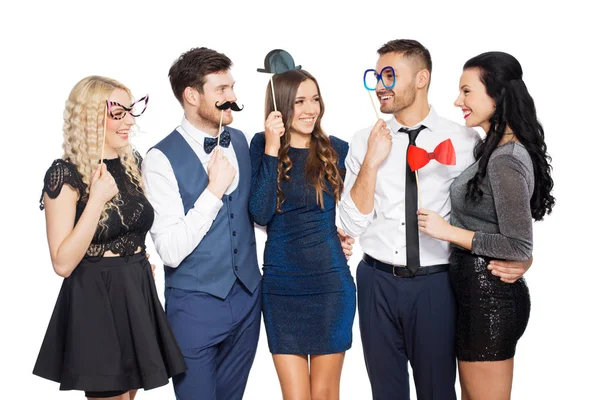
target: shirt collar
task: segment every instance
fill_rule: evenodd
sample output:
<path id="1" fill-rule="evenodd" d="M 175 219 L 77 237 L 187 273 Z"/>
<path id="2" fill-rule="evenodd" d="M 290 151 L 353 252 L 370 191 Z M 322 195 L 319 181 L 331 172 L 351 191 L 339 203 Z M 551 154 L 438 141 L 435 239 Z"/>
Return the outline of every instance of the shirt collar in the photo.
<path id="1" fill-rule="evenodd" d="M 429 105 L 430 110 L 427 116 L 421 121 L 415 125 L 411 127 L 407 127 L 401 124 L 393 117 L 390 123 L 389 122 L 390 129 L 392 133 L 398 133 L 399 129 L 405 127 L 403 128 L 413 129 L 418 127 L 424 125 L 431 131 L 435 131 L 437 128 L 439 122 L 439 118 L 438 114 L 434 110 L 433 106 Z"/>
<path id="2" fill-rule="evenodd" d="M 214 138 L 214 137 L 199 129 L 193 126 L 184 116 L 181 122 L 181 127 L 184 131 L 186 133 L 195 141 L 203 145 L 205 138 Z M 222 131 L 225 129 L 222 127 Z"/>

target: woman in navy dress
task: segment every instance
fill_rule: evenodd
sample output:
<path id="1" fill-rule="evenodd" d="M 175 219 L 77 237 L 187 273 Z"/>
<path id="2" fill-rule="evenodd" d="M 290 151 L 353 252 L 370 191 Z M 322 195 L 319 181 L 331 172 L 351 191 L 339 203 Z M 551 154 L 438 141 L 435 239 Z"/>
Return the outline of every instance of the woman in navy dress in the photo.
<path id="1" fill-rule="evenodd" d="M 345 351 L 351 347 L 353 322 L 355 313 L 355 287 L 342 246 L 336 225 L 336 204 L 342 192 L 345 159 L 349 144 L 337 138 L 325 135 L 320 124 L 324 111 L 324 106 L 316 79 L 304 70 L 293 70 L 273 77 L 278 112 L 274 110 L 270 84 L 267 88 L 265 111 L 266 115 L 265 132 L 256 134 L 251 143 L 253 178 L 249 212 L 256 223 L 267 227 L 267 239 L 264 256 L 263 281 L 263 313 L 269 346 L 280 381 L 284 398 L 317 398 L 338 399 L 341 374 Z"/>

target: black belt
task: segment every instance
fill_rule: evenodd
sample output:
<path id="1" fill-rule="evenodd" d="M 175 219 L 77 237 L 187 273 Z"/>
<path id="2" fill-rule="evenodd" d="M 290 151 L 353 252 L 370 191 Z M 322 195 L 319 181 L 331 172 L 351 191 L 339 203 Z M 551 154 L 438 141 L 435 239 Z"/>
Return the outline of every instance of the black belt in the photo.
<path id="1" fill-rule="evenodd" d="M 378 269 L 385 272 L 392 274 L 396 277 L 411 278 L 415 276 L 436 274 L 435 273 L 448 271 L 449 267 L 449 264 L 442 264 L 424 267 L 420 267 L 414 275 L 406 266 L 396 266 L 382 262 L 377 260 L 365 253 L 363 256 L 363 261 L 369 265 Z"/>

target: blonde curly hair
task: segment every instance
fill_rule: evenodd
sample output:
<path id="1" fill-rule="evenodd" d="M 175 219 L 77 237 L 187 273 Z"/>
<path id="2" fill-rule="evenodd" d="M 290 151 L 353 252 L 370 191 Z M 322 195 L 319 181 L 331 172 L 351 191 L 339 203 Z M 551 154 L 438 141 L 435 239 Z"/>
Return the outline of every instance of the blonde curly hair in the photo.
<path id="1" fill-rule="evenodd" d="M 89 196 L 89 190 L 92 177 L 98 165 L 102 153 L 103 137 L 103 121 L 107 100 L 114 89 L 122 89 L 132 97 L 130 90 L 118 81 L 100 76 L 89 76 L 78 82 L 72 90 L 65 105 L 63 131 L 64 140 L 63 145 L 63 158 L 73 164 L 81 175 L 86 187 L 85 197 Z M 131 144 L 117 150 L 118 155 L 128 177 L 138 190 L 143 193 L 143 185 L 138 165 Z M 122 203 L 121 197 L 119 194 L 105 204 L 99 223 L 103 230 L 106 229 L 106 223 L 109 208 L 115 210 L 121 218 L 122 223 L 126 226 L 120 210 Z"/>

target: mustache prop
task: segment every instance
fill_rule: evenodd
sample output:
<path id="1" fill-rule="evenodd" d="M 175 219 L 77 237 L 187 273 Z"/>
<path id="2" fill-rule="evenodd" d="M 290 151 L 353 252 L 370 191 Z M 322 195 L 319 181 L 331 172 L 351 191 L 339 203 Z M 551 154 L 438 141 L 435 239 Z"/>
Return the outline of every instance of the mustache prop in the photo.
<path id="1" fill-rule="evenodd" d="M 242 104 L 241 109 L 236 102 L 232 102 L 226 101 L 220 105 L 219 105 L 217 101 L 215 104 L 216 108 L 222 111 L 228 109 L 230 109 L 234 111 L 241 111 L 244 107 Z"/>

